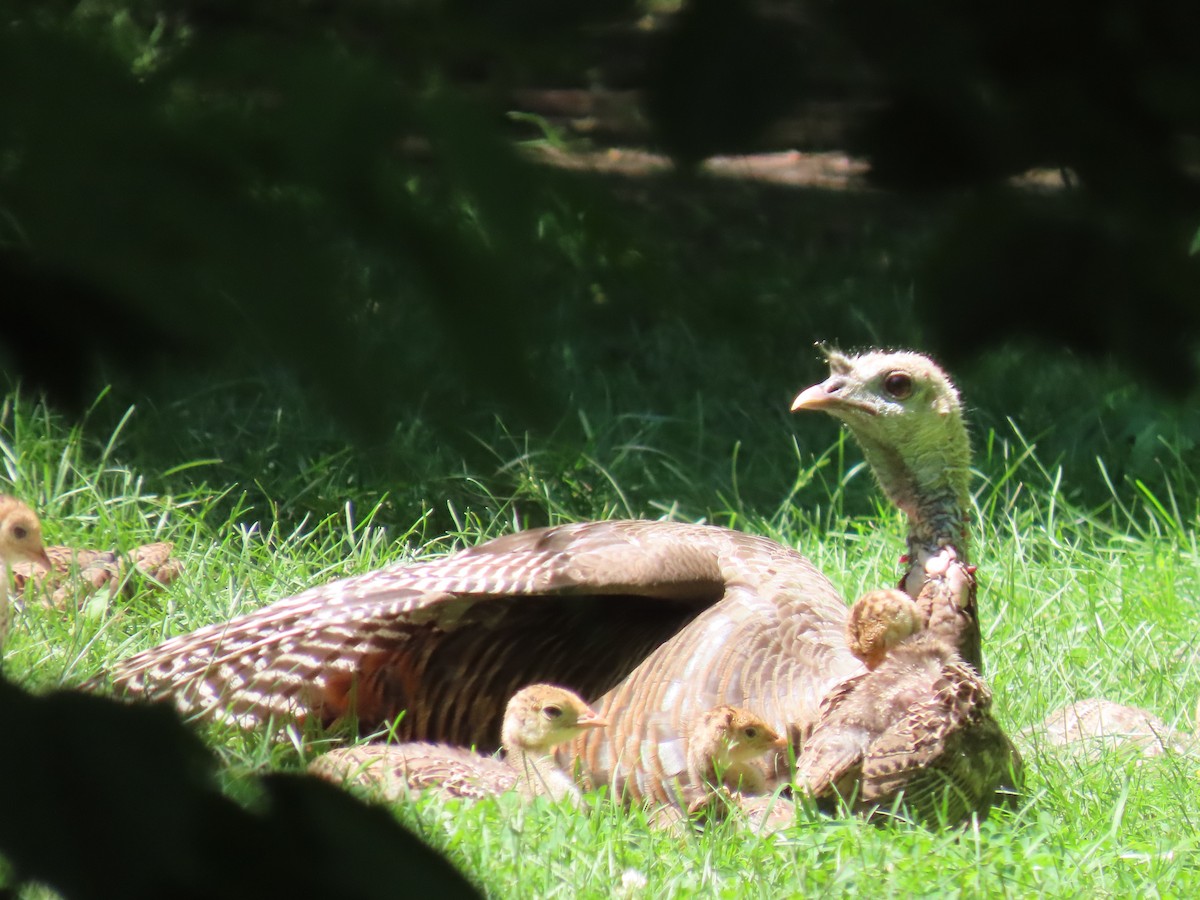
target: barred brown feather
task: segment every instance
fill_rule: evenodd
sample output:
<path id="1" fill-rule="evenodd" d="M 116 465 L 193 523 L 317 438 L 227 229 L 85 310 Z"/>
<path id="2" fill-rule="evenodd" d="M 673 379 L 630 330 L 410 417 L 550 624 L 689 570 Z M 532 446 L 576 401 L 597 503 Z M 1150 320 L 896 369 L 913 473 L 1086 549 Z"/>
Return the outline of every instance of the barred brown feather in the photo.
<path id="1" fill-rule="evenodd" d="M 832 585 L 802 556 L 769 540 L 716 527 L 665 522 L 617 521 L 561 526 L 510 535 L 439 560 L 375 572 L 318 587 L 227 623 L 193 632 L 118 664 L 111 680 L 128 694 L 172 698 L 182 712 L 258 727 L 272 717 L 289 720 L 315 717 L 327 724 L 353 713 L 364 732 L 389 725 L 403 712 L 395 733 L 401 740 L 436 740 L 494 749 L 502 703 L 517 687 L 532 681 L 555 681 L 601 699 L 596 708 L 611 723 L 602 733 L 587 733 L 575 746 L 592 778 L 632 796 L 667 797 L 663 781 L 686 774 L 685 723 L 716 704 L 755 705 L 776 730 L 811 721 L 827 688 L 862 668 L 847 651 L 841 634 L 846 610 Z"/>
<path id="2" fill-rule="evenodd" d="M 411 799 L 414 795 L 431 790 L 455 797 L 478 799 L 513 790 L 517 783 L 517 772 L 501 759 L 475 753 L 452 745 L 422 742 L 409 742 L 398 745 L 367 744 L 335 749 L 317 758 L 308 768 L 311 773 L 337 783 L 352 783 L 366 787 L 383 799 L 395 802 Z"/>
<path id="3" fill-rule="evenodd" d="M 13 581 L 16 591 L 28 600 L 40 600 L 49 606 L 65 608 L 104 588 L 112 592 L 132 593 L 132 584 L 129 576 L 135 571 L 159 586 L 168 584 L 180 575 L 183 566 L 172 555 L 174 545 L 168 541 L 137 546 L 127 553 L 57 545 L 44 548 L 48 566 L 40 562 L 28 561 L 12 565 Z"/>

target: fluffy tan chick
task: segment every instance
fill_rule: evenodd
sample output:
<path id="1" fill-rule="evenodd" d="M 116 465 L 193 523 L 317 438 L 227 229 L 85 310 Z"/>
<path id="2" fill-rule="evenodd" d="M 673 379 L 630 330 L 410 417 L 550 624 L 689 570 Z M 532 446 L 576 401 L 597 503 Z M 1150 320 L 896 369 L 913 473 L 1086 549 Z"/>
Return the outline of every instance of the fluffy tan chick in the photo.
<path id="1" fill-rule="evenodd" d="M 753 793 L 765 790 L 765 778 L 762 770 L 753 763 L 769 752 L 786 749 L 786 741 L 757 714 L 739 707 L 722 705 L 705 712 L 694 725 L 689 736 L 688 749 L 688 774 L 690 784 Z"/>
<path id="2" fill-rule="evenodd" d="M 705 820 L 722 819 L 734 800 L 730 792 L 756 794 L 766 789 L 765 772 L 755 763 L 767 754 L 786 750 L 787 742 L 761 716 L 744 708 L 722 705 L 708 710 L 696 719 L 689 730 L 687 756 L 687 782 L 679 787 L 678 804 L 663 804 L 652 810 L 648 820 L 651 827 L 682 834 L 688 826 L 688 816 Z"/>
<path id="3" fill-rule="evenodd" d="M 42 543 L 41 523 L 37 515 L 27 504 L 9 495 L 0 495 L 0 559 L 4 567 L 4 581 L 0 588 L 0 645 L 6 639 L 10 621 L 9 593 L 13 567 L 25 563 L 49 566 L 50 562 Z"/>
<path id="4" fill-rule="evenodd" d="M 847 641 L 850 650 L 871 670 L 878 668 L 893 647 L 922 628 L 921 617 L 916 603 L 909 595 L 898 589 L 881 589 L 866 593 L 852 606 L 846 627 Z"/>
<path id="5" fill-rule="evenodd" d="M 464 748 L 447 745 L 418 742 L 391 745 L 369 744 L 335 750 L 317 759 L 309 768 L 315 774 L 342 783 L 356 783 L 370 786 L 390 800 L 398 800 L 429 789 L 450 796 L 476 799 L 515 790 L 527 798 L 543 795 L 577 805 L 582 801 L 579 789 L 569 775 L 559 767 L 551 754 L 554 748 L 569 741 L 585 731 L 607 725 L 575 692 L 549 684 L 534 684 L 519 691 L 508 701 L 502 725 L 503 759 L 474 753 Z"/>
<path id="6" fill-rule="evenodd" d="M 11 567 L 23 562 L 38 563 L 47 566 L 51 564 L 43 546 L 41 524 L 37 514 L 24 502 L 9 495 L 0 495 L 0 557 L 6 566 Z"/>
<path id="7" fill-rule="evenodd" d="M 569 775 L 559 765 L 551 753 L 555 748 L 592 729 L 603 727 L 608 724 L 577 695 L 567 689 L 551 685 L 535 685 L 516 693 L 507 705 L 502 730 L 502 747 L 505 751 L 505 763 L 517 773 L 517 787 L 527 797 L 545 794 L 558 801 L 567 797 L 577 802 L 580 798 L 579 789 Z"/>
<path id="8" fill-rule="evenodd" d="M 128 592 L 131 584 L 128 577 L 133 570 L 158 585 L 167 585 L 182 573 L 182 564 L 172 556 L 173 544 L 169 542 L 157 542 L 136 547 L 127 553 L 60 546 L 45 547 L 45 560 L 19 562 L 12 567 L 12 576 L 16 590 L 30 600 L 37 600 L 56 608 L 66 608 L 103 589 Z"/>

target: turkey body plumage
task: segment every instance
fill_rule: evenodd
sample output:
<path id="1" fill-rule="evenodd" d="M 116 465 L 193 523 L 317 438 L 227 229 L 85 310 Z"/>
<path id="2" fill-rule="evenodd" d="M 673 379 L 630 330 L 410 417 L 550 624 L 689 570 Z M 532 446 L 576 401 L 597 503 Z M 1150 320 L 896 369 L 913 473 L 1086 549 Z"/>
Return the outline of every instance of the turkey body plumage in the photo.
<path id="1" fill-rule="evenodd" d="M 991 802 L 997 783 L 1020 782 L 1020 757 L 991 714 L 992 693 L 976 672 L 944 642 L 927 632 L 907 639 L 880 668 L 842 683 L 826 699 L 822 718 L 797 761 L 796 780 L 816 797 L 849 799 L 861 812 L 872 813 L 902 792 L 909 810 L 922 820 L 956 822 Z"/>
<path id="2" fill-rule="evenodd" d="M 537 681 L 561 682 L 592 698 L 610 727 L 581 737 L 573 747 L 592 783 L 608 785 L 632 799 L 672 800 L 669 784 L 686 770 L 686 723 L 715 705 L 752 705 L 782 734 L 809 727 L 827 690 L 863 669 L 848 651 L 843 634 L 847 609 L 832 584 L 801 555 L 770 540 L 717 527 L 670 522 L 612 521 L 557 526 L 512 534 L 437 560 L 385 569 L 321 586 L 231 622 L 195 631 L 117 665 L 112 679 L 129 694 L 172 697 L 183 713 L 234 721 L 246 727 L 313 718 L 326 726 L 353 715 L 364 734 L 393 726 L 398 739 L 446 742 L 494 750 L 505 700 L 518 686 Z"/>
<path id="3" fill-rule="evenodd" d="M 310 773 L 337 783 L 352 783 L 368 788 L 370 792 L 392 802 L 405 801 L 428 791 L 440 792 L 448 796 L 478 799 L 514 790 L 517 785 L 517 773 L 501 759 L 477 754 L 455 745 L 415 742 L 397 745 L 367 744 L 338 748 L 317 758 L 309 768 Z"/>
<path id="4" fill-rule="evenodd" d="M 61 546 L 47 546 L 44 551 L 50 566 L 34 562 L 24 562 L 11 567 L 16 592 L 56 608 L 66 608 L 103 589 L 132 593 L 130 575 L 134 572 L 160 586 L 168 584 L 181 574 L 182 566 L 172 555 L 174 545 L 168 541 L 137 546 L 127 553 Z"/>

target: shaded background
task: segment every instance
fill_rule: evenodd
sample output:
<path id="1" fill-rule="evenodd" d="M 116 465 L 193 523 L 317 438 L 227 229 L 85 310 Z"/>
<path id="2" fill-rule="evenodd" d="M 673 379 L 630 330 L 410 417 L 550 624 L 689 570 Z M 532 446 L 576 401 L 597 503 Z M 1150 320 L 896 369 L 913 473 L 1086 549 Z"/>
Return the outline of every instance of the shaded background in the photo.
<path id="1" fill-rule="evenodd" d="M 1041 429 L 1073 417 L 1083 434 L 1102 435 L 1107 402 L 1138 407 L 1127 386 L 1169 405 L 1194 394 L 1197 362 L 1196 168 L 1200 119 L 1200 8 L 1183 0 L 1017 3 L 990 10 L 936 2 L 915 11 L 887 2 L 600 2 L 412 3 L 94 2 L 0 3 L 0 282 L 5 307 L 0 352 L 5 372 L 78 415 L 107 383 L 161 413 L 141 426 L 176 439 L 175 459 L 214 453 L 183 419 L 204 405 L 251 410 L 267 390 L 313 403 L 331 441 L 351 439 L 391 482 L 418 477 L 387 454 L 388 440 L 416 419 L 469 460 L 476 451 L 470 436 L 498 416 L 514 432 L 560 429 L 596 370 L 628 385 L 612 402 L 665 412 L 714 384 L 743 383 L 747 408 L 770 407 L 817 374 L 811 343 L 911 345 L 936 353 L 957 371 L 975 402 Z M 716 177 L 699 166 L 710 155 L 792 149 L 849 154 L 870 164 L 866 176 L 842 188 Z M 1075 354 L 1107 364 L 1094 408 L 1064 410 L 1050 374 Z M 675 171 L 622 166 L 605 175 L 561 163 L 633 146 L 670 154 Z M 1046 381 L 979 375 L 1031 363 L 1045 367 Z M 1132 465 L 1151 424 L 1135 422 L 1124 437 Z M 677 343 L 694 342 L 697 363 L 680 372 Z M 1039 168 L 1042 186 L 1011 178 Z M 1057 378 L 1090 377 L 1069 365 Z M 1183 424 L 1184 450 L 1198 438 Z"/>

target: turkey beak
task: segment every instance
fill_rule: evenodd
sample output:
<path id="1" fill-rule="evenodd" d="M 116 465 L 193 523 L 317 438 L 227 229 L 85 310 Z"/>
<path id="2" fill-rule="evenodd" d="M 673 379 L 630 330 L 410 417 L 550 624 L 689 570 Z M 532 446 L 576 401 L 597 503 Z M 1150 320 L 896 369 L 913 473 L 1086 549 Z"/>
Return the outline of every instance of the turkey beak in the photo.
<path id="1" fill-rule="evenodd" d="M 53 565 L 44 548 L 39 548 L 38 553 L 34 556 L 32 561 L 48 570 L 53 570 Z"/>
<path id="2" fill-rule="evenodd" d="M 833 377 L 819 384 L 811 386 L 800 393 L 795 399 L 791 407 L 791 411 L 812 410 L 821 410 L 828 409 L 842 402 L 838 393 L 844 385 L 844 379 L 837 377 Z"/>
<path id="3" fill-rule="evenodd" d="M 822 383 L 807 388 L 796 397 L 791 407 L 791 411 L 814 410 L 825 411 L 842 418 L 852 410 L 876 416 L 877 411 L 868 404 L 854 398 L 850 386 L 850 381 L 847 377 L 835 374 Z"/>

